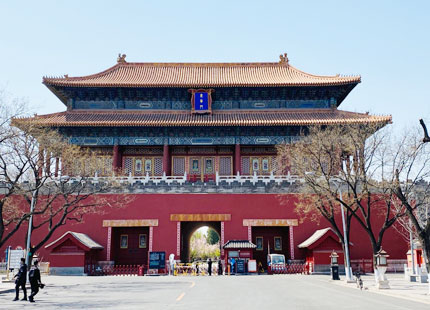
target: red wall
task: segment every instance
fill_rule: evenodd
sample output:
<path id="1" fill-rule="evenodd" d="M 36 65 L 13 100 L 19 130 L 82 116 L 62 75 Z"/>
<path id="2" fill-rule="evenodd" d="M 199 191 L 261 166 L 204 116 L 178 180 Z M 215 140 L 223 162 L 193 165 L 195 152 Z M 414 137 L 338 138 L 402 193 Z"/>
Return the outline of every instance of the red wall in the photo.
<path id="1" fill-rule="evenodd" d="M 52 242 L 68 230 L 88 234 L 91 238 L 105 247 L 97 259 L 106 260 L 107 238 L 107 228 L 102 226 L 103 219 L 159 219 L 159 225 L 153 229 L 153 251 L 166 251 L 167 256 L 171 253 L 176 254 L 176 222 L 170 221 L 170 213 L 222 213 L 231 214 L 231 221 L 225 223 L 225 242 L 231 239 L 248 239 L 247 228 L 243 226 L 242 220 L 246 218 L 251 219 L 297 219 L 298 215 L 294 211 L 295 194 L 284 195 L 282 205 L 278 194 L 141 194 L 134 195 L 135 199 L 127 206 L 120 208 L 106 208 L 104 214 L 89 214 L 85 216 L 83 224 L 71 222 L 59 228 L 54 234 L 49 242 Z M 371 258 L 372 253 L 368 236 L 365 232 L 356 222 L 352 224 L 351 241 L 354 245 L 351 249 L 351 258 Z M 296 246 L 312 235 L 316 229 L 330 227 L 322 218 L 320 223 L 313 221 L 307 221 L 294 228 L 295 259 L 305 258 L 305 252 Z M 385 235 L 383 246 L 392 259 L 404 259 L 407 249 L 407 245 L 394 229 L 390 229 Z M 7 245 L 15 246 L 19 245 L 23 247 L 27 228 L 24 226 L 0 251 L 0 256 L 4 258 L 4 251 Z M 42 237 L 44 229 L 40 229 L 35 231 L 32 237 L 33 244 Z M 43 249 L 38 252 L 44 260 L 48 260 L 48 253 Z M 377 219 L 373 219 L 374 224 L 377 225 Z"/>

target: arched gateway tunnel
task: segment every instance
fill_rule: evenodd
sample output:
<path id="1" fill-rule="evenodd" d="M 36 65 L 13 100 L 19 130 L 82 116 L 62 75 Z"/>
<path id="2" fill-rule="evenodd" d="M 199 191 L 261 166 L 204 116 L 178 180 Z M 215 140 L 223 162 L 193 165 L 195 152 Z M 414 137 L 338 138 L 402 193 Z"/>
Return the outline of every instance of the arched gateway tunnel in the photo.
<path id="1" fill-rule="evenodd" d="M 221 222 L 219 221 L 195 222 L 191 222 L 185 221 L 180 223 L 181 227 L 181 243 L 180 258 L 182 262 L 190 262 L 190 254 L 191 238 L 194 233 L 200 228 L 206 226 L 216 231 L 221 238 Z"/>

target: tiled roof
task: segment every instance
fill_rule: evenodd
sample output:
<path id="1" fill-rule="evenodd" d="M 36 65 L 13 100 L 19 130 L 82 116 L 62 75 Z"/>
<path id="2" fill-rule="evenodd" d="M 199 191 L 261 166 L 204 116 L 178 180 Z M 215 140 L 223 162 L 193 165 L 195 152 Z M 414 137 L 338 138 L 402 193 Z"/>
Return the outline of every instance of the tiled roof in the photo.
<path id="1" fill-rule="evenodd" d="M 49 248 L 55 246 L 53 245 L 58 245 L 69 235 L 80 243 L 84 246 L 89 249 L 95 249 L 99 250 L 100 249 L 104 249 L 104 247 L 93 240 L 87 235 L 86 234 L 69 231 L 65 233 L 60 237 L 54 241 L 49 244 L 45 246 L 45 248 Z"/>
<path id="2" fill-rule="evenodd" d="M 32 117 L 25 119 L 14 119 L 15 125 L 21 121 L 30 120 L 35 121 L 44 126 L 61 127 L 91 126 L 100 127 L 110 127 L 114 126 L 121 127 L 141 126 L 150 127 L 187 126 L 292 126 L 344 124 L 373 123 L 381 123 L 385 124 L 391 122 L 391 116 L 375 116 L 366 114 L 343 111 L 335 109 L 312 109 L 304 110 L 299 109 L 295 110 L 265 110 L 253 111 L 247 110 L 215 111 L 210 115 L 198 115 L 192 114 L 188 111 L 159 111 L 111 110 L 107 111 L 101 110 L 75 110 Z"/>
<path id="3" fill-rule="evenodd" d="M 321 76 L 309 74 L 299 70 L 285 62 L 273 63 L 129 63 L 121 61 L 114 66 L 100 73 L 79 77 L 44 77 L 42 82 L 48 86 L 93 87 L 218 87 L 265 87 L 288 86 L 326 86 L 352 84 L 358 84 L 361 80 L 361 76 Z"/>
<path id="4" fill-rule="evenodd" d="M 222 246 L 225 249 L 255 249 L 256 247 L 256 245 L 251 242 L 247 240 L 230 240 Z"/>
<path id="5" fill-rule="evenodd" d="M 321 238 L 328 232 L 332 229 L 328 227 L 328 228 L 317 230 L 316 230 L 312 236 L 311 236 L 306 240 L 300 244 L 299 243 L 298 248 L 306 248 L 310 246 L 316 242 Z"/>

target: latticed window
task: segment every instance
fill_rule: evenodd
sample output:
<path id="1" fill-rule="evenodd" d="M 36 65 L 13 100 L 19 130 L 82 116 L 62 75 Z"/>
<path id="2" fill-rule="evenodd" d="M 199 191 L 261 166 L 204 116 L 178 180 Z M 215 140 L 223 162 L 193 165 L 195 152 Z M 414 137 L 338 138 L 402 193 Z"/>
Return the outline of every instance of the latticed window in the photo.
<path id="1" fill-rule="evenodd" d="M 219 175 L 232 175 L 232 157 L 220 157 L 219 160 Z"/>
<path id="2" fill-rule="evenodd" d="M 191 154 L 212 154 L 216 152 L 215 148 L 213 147 L 190 147 L 189 152 Z"/>
<path id="3" fill-rule="evenodd" d="M 252 175 L 255 173 L 258 175 L 269 175 L 273 171 L 276 164 L 276 156 L 254 156 L 250 157 L 244 156 L 241 158 L 241 162 L 242 174 L 247 175 Z"/>
<path id="4" fill-rule="evenodd" d="M 174 154 L 185 154 L 186 152 L 186 148 L 184 147 L 174 147 L 171 149 L 171 153 Z"/>
<path id="5" fill-rule="evenodd" d="M 218 149 L 219 153 L 226 154 L 233 153 L 233 149 L 230 147 L 221 147 Z"/>
<path id="6" fill-rule="evenodd" d="M 94 176 L 97 171 L 97 176 L 104 176 L 112 174 L 112 156 L 98 156 L 94 161 L 81 159 L 79 160 L 75 160 L 73 164 L 71 174 L 75 176 Z"/>
<path id="7" fill-rule="evenodd" d="M 124 160 L 124 164 L 123 166 L 124 172 L 127 176 L 128 175 L 131 173 L 133 173 L 133 158 L 131 157 L 125 157 Z"/>
<path id="8" fill-rule="evenodd" d="M 175 176 L 179 176 L 184 175 L 185 171 L 185 157 L 173 157 L 173 169 L 172 169 L 174 177 Z"/>
<path id="9" fill-rule="evenodd" d="M 154 158 L 154 175 L 155 175 L 159 176 L 163 174 L 163 161 L 161 157 L 158 157 Z"/>
<path id="10" fill-rule="evenodd" d="M 124 155 L 135 155 L 139 154 L 152 155 L 159 155 L 163 154 L 163 149 L 159 147 L 141 147 L 138 146 L 134 147 L 126 147 L 123 152 Z"/>
<path id="11" fill-rule="evenodd" d="M 243 175 L 249 175 L 250 173 L 250 158 L 248 157 L 242 157 L 241 160 L 241 170 Z"/>
<path id="12" fill-rule="evenodd" d="M 277 161 L 277 157 L 276 156 L 272 156 L 271 159 L 271 170 L 272 170 L 274 174 L 279 174 L 278 169 Z"/>
<path id="13" fill-rule="evenodd" d="M 111 156 L 108 156 L 104 157 L 104 171 L 103 175 L 111 175 L 112 173 L 113 158 Z"/>
<path id="14" fill-rule="evenodd" d="M 147 174 L 151 176 L 156 175 L 162 175 L 163 171 L 162 162 L 162 157 L 146 157 L 128 156 L 124 158 L 124 173 L 127 175 L 131 173 L 134 176 L 143 176 Z"/>

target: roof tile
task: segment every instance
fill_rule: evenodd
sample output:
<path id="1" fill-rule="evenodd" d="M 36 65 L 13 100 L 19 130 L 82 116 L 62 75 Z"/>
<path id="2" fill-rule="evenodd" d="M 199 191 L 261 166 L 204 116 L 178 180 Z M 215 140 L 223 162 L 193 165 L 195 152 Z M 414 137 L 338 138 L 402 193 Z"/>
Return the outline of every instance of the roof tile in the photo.
<path id="1" fill-rule="evenodd" d="M 94 110 L 76 110 L 18 119 L 14 120 L 15 124 L 25 120 L 30 120 L 35 121 L 44 126 L 75 127 L 83 126 L 106 127 L 128 127 L 135 126 L 154 127 L 185 126 L 286 126 L 290 125 L 294 126 L 348 124 L 371 123 L 391 123 L 391 116 L 375 116 L 367 114 L 343 111 L 334 109 L 304 110 L 296 109 L 298 110 L 265 110 L 253 111 L 247 110 L 241 111 L 237 110 L 227 111 L 215 111 L 210 115 L 198 115 L 192 114 L 188 111 L 138 111 L 112 110 L 108 111 Z"/>
<path id="2" fill-rule="evenodd" d="M 251 86 L 255 87 L 284 86 L 324 86 L 354 84 L 361 82 L 361 76 L 321 76 L 309 74 L 295 68 L 287 63 L 134 63 L 120 62 L 114 66 L 100 73 L 79 77 L 43 78 L 43 83 L 49 86 L 94 87 L 218 87 Z"/>

